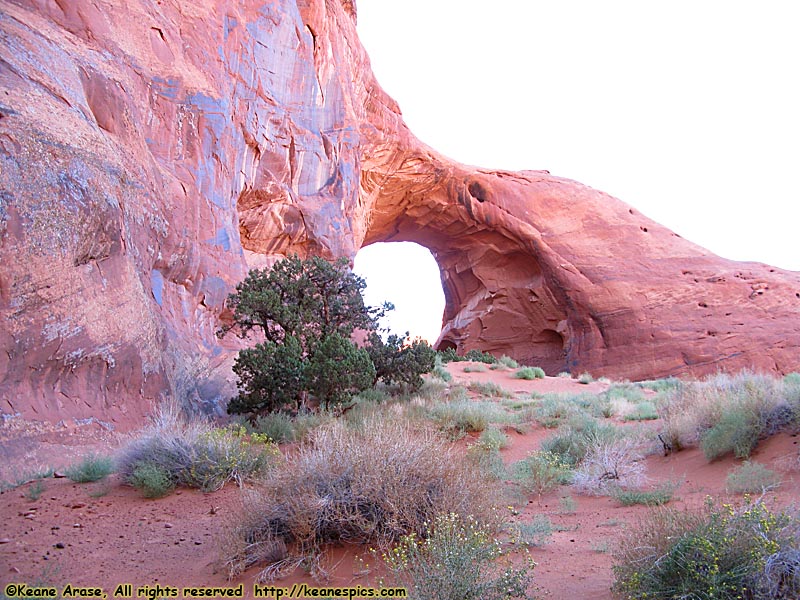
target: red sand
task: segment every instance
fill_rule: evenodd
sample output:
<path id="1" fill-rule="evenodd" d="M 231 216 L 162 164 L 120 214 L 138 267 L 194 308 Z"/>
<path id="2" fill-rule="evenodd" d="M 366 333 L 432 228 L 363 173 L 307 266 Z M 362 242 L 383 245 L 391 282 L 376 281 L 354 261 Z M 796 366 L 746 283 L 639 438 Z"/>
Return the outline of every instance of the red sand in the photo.
<path id="1" fill-rule="evenodd" d="M 109 481 L 92 484 L 76 484 L 66 479 L 44 479 L 45 488 L 39 500 L 26 499 L 31 483 L 0 494 L 0 584 L 15 582 L 103 586 L 110 596 L 116 585 L 229 586 L 244 583 L 245 597 L 251 595 L 257 568 L 230 583 L 219 563 L 219 547 L 240 503 L 240 492 L 233 484 L 212 495 L 185 489 L 160 500 L 147 500 L 112 477 Z M 621 533 L 648 509 L 639 506 L 624 508 L 611 498 L 583 496 L 563 487 L 538 499 L 532 496 L 516 519 L 528 521 L 538 514 L 547 515 L 556 529 L 549 544 L 531 548 L 531 555 L 538 565 L 533 573 L 540 595 L 552 598 L 609 599 L 612 580 L 612 550 Z M 112 450 L 119 442 L 116 435 L 95 424 L 68 428 L 9 421 L 0 428 L 0 479 L 9 480 L 42 464 L 62 468 L 90 450 Z M 657 454 L 647 458 L 647 473 L 653 483 L 671 481 L 680 483 L 672 507 L 699 507 L 707 496 L 724 497 L 725 477 L 737 461 L 729 457 L 709 464 L 698 449 L 690 449 L 665 457 Z M 778 504 L 788 504 L 800 496 L 797 473 L 798 439 L 782 433 L 762 443 L 752 458 L 782 473 L 782 485 L 770 495 Z M 573 380 L 554 378 L 530 381 L 512 379 L 510 370 L 463 374 L 464 362 L 449 365 L 455 381 L 494 381 L 511 392 L 551 391 L 598 392 L 607 386 L 601 382 L 583 386 Z M 355 558 L 364 548 L 333 549 L 327 560 L 334 575 L 327 585 L 372 585 L 377 573 L 363 576 L 364 565 Z M 522 458 L 553 431 L 534 426 L 524 434 L 508 430 L 511 444 L 501 452 L 507 464 Z M 276 585 L 287 586 L 300 582 L 322 586 L 300 570 Z M 566 512 L 560 498 L 569 495 L 575 502 L 575 511 Z M 365 563 L 376 562 L 365 555 Z"/>

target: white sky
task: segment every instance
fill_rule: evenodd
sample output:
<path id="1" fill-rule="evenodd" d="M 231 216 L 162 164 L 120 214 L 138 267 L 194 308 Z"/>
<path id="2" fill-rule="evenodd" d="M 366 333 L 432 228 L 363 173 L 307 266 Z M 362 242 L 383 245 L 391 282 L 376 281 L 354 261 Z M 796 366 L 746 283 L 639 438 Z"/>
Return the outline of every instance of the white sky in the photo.
<path id="1" fill-rule="evenodd" d="M 726 258 L 763 262 L 800 271 L 800 246 L 796 232 L 800 222 L 800 24 L 794 1 L 674 0 L 667 2 L 599 0 L 358 0 L 358 30 L 379 83 L 399 104 L 409 127 L 421 140 L 454 159 L 473 165 L 509 169 L 544 169 L 608 192 L 691 240 Z M 414 284 L 416 297 L 428 295 Z M 382 294 L 400 306 L 400 299 Z"/>

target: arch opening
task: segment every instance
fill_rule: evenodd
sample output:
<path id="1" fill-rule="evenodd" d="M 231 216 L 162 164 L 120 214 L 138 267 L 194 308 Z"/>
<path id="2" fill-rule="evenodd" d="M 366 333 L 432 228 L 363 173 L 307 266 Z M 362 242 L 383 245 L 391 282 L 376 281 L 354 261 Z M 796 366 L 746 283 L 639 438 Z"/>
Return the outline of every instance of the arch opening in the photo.
<path id="1" fill-rule="evenodd" d="M 393 333 L 401 334 L 408 331 L 411 338 L 420 337 L 427 340 L 432 346 L 436 343 L 442 328 L 445 301 L 439 265 L 429 249 L 414 242 L 378 242 L 362 247 L 354 259 L 354 272 L 366 280 L 365 301 L 368 305 L 379 305 L 386 301 L 395 305 L 395 310 L 389 312 L 381 323 L 381 328 L 387 328 Z"/>

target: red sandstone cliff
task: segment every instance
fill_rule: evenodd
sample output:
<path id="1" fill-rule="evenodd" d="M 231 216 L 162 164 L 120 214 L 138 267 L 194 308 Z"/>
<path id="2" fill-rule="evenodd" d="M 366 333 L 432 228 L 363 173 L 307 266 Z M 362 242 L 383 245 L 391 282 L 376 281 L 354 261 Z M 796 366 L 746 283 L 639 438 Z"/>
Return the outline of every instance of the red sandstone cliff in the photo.
<path id="1" fill-rule="evenodd" d="M 152 403 L 170 395 L 203 410 L 215 410 L 232 391 L 229 368 L 235 342 L 214 337 L 226 294 L 247 269 L 291 252 L 353 257 L 362 245 L 379 241 L 415 240 L 431 249 L 440 265 L 447 300 L 441 344 L 503 352 L 552 372 L 566 369 L 634 378 L 751 367 L 782 372 L 800 368 L 800 275 L 759 264 L 725 261 L 686 241 L 617 200 L 578 183 L 541 172 L 488 171 L 455 163 L 419 142 L 407 129 L 396 105 L 377 84 L 355 30 L 355 3 L 350 0 L 183 1 L 165 0 L 0 0 L 0 412 L 45 418 L 93 416 L 122 423 L 142 415 Z"/>

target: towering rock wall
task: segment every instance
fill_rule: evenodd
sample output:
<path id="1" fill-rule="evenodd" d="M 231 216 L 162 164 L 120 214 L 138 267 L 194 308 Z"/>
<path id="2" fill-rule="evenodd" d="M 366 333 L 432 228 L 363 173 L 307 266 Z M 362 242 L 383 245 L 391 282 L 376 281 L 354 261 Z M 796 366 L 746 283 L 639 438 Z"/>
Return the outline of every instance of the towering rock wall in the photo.
<path id="1" fill-rule="evenodd" d="M 355 3 L 350 0 L 185 1 L 169 0 L 0 0 L 0 412 L 44 418 L 97 417 L 121 424 L 134 422 L 156 402 L 171 396 L 203 410 L 215 410 L 233 392 L 229 369 L 238 341 L 215 337 L 226 295 L 247 270 L 290 253 L 353 257 L 362 245 L 379 241 L 415 240 L 431 249 L 440 265 L 447 302 L 440 345 L 504 352 L 553 372 L 565 369 L 639 378 L 748 366 L 780 372 L 800 368 L 800 275 L 759 265 L 727 262 L 686 241 L 609 196 L 545 172 L 487 171 L 455 163 L 419 142 L 406 128 L 397 106 L 377 85 L 355 31 Z"/>

